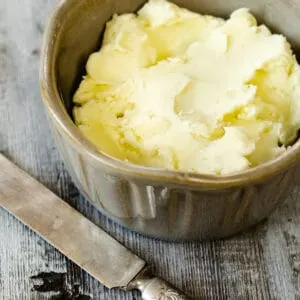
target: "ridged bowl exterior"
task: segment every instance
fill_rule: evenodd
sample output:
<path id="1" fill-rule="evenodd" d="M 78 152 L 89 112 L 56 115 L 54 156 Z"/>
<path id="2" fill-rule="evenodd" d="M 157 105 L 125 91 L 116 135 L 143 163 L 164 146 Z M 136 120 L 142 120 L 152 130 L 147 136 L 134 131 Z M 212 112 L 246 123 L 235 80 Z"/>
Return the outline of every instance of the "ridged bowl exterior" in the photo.
<path id="1" fill-rule="evenodd" d="M 75 183 L 91 203 L 107 216 L 130 229 L 159 238 L 171 240 L 207 239 L 227 237 L 253 226 L 268 216 L 286 197 L 294 179 L 295 163 L 299 153 L 299 142 L 291 152 L 261 168 L 228 178 L 210 178 L 207 184 L 207 177 L 185 177 L 166 174 L 160 178 L 154 171 L 149 175 L 129 170 L 127 166 L 114 161 L 97 152 L 75 127 L 67 113 L 71 107 L 72 94 L 78 81 L 78 75 L 88 56 L 99 44 L 98 38 L 106 22 L 115 12 L 134 11 L 143 1 L 66 0 L 61 2 L 51 19 L 45 35 L 41 73 L 42 94 L 56 144 Z M 185 6 L 200 10 L 206 9 L 208 13 L 215 9 L 220 14 L 224 14 L 238 6 L 255 6 L 259 13 L 260 1 L 212 1 L 184 1 Z M 285 1 L 273 1 L 279 5 L 283 6 Z M 290 37 L 295 37 L 291 28 Z M 180 4 L 183 1 L 174 1 Z"/>
<path id="2" fill-rule="evenodd" d="M 111 174 L 100 165 L 95 165 L 89 158 L 82 154 L 72 145 L 72 141 L 54 126 L 53 133 L 57 146 L 75 183 L 82 193 L 103 213 L 119 223 L 133 230 L 159 238 L 171 240 L 206 239 L 221 238 L 229 236 L 248 228 L 264 219 L 285 199 L 294 178 L 294 168 L 279 174 L 263 183 L 244 187 L 207 191 L 183 188 L 162 186 L 160 182 L 150 185 L 137 179 L 130 179 L 120 175 Z"/>

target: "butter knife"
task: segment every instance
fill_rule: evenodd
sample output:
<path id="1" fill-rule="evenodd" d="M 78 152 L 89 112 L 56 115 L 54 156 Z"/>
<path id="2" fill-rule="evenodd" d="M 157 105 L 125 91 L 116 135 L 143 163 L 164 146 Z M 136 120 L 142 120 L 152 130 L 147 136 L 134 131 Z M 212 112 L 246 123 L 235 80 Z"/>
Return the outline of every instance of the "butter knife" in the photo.
<path id="1" fill-rule="evenodd" d="M 106 233 L 33 178 L 16 166 L 0 153 L 0 206 L 9 212 L 38 234 L 67 257 L 107 287 L 112 288 L 118 287 L 128 291 L 136 289 L 140 291 L 144 300 L 186 300 L 191 298 L 161 279 L 152 275 L 149 268 L 145 262 Z"/>

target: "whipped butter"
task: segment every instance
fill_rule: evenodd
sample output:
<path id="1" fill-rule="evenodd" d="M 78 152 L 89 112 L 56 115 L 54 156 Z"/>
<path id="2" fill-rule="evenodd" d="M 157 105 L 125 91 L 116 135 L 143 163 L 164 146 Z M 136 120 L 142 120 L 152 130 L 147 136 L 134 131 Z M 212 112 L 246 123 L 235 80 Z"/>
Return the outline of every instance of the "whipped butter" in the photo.
<path id="1" fill-rule="evenodd" d="M 127 14 L 113 17 L 107 24 L 101 49 L 91 55 L 87 63 L 87 73 L 74 96 L 74 118 L 78 127 L 99 149 L 112 156 L 136 164 L 153 167 L 200 173 L 224 175 L 259 165 L 285 152 L 289 144 L 293 142 L 300 127 L 300 68 L 285 37 L 271 32 L 265 25 L 258 25 L 256 19 L 244 8 L 236 10 L 228 20 L 197 14 L 177 6 L 164 0 L 151 0 L 136 14 Z"/>

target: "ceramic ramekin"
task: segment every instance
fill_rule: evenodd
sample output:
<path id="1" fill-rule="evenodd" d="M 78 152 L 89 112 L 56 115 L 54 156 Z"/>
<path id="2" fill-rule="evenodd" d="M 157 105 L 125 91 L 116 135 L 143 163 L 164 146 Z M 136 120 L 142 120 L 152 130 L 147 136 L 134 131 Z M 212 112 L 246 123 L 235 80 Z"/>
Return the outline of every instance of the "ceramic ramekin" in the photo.
<path id="1" fill-rule="evenodd" d="M 114 13 L 132 12 L 137 10 L 145 1 L 131 0 L 61 0 L 54 11 L 46 29 L 43 45 L 41 64 L 41 89 L 44 102 L 56 144 L 74 181 L 82 193 L 102 212 L 109 217 L 132 230 L 160 238 L 172 240 L 186 239 L 202 239 L 223 238 L 244 230 L 266 218 L 286 197 L 293 181 L 295 168 L 300 151 L 299 141 L 283 155 L 276 159 L 253 169 L 228 176 L 219 177 L 196 174 L 188 174 L 142 167 L 117 160 L 97 150 L 82 134 L 75 126 L 70 116 L 72 108 L 72 96 L 80 81 L 88 56 L 100 46 L 100 37 L 106 23 Z M 292 43 L 295 51 L 300 50 L 300 1 L 273 0 L 271 6 L 260 0 L 230 0 L 226 1 L 218 0 L 182 0 L 175 3 L 198 12 L 224 16 L 228 16 L 230 12 L 239 7 L 249 7 L 257 17 L 272 28 L 286 35 Z"/>

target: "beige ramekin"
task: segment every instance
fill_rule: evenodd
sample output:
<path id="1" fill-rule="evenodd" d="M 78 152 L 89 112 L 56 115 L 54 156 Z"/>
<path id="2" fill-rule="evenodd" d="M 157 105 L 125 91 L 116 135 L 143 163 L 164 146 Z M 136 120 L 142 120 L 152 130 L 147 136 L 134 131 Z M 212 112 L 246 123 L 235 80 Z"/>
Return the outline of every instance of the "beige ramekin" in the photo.
<path id="1" fill-rule="evenodd" d="M 159 238 L 175 240 L 182 239 L 209 239 L 226 237 L 246 229 L 267 217 L 286 197 L 294 177 L 295 166 L 300 153 L 300 145 L 299 141 L 282 156 L 258 167 L 244 172 L 222 177 L 182 173 L 142 167 L 120 161 L 98 151 L 81 133 L 73 123 L 71 117 L 72 95 L 80 80 L 88 56 L 100 46 L 100 37 L 106 23 L 114 13 L 132 12 L 137 10 L 145 1 L 131 0 L 61 0 L 49 21 L 45 34 L 42 53 L 41 68 L 41 86 L 43 99 L 57 146 L 74 181 L 80 190 L 101 212 L 130 229 Z M 298 51 L 300 43 L 300 1 L 273 0 L 272 5 L 260 0 L 226 0 L 187 0 L 173 2 L 198 12 L 224 16 L 228 16 L 230 12 L 239 7 L 250 7 L 255 15 L 272 28 L 286 35 L 293 44 L 294 50 Z"/>

